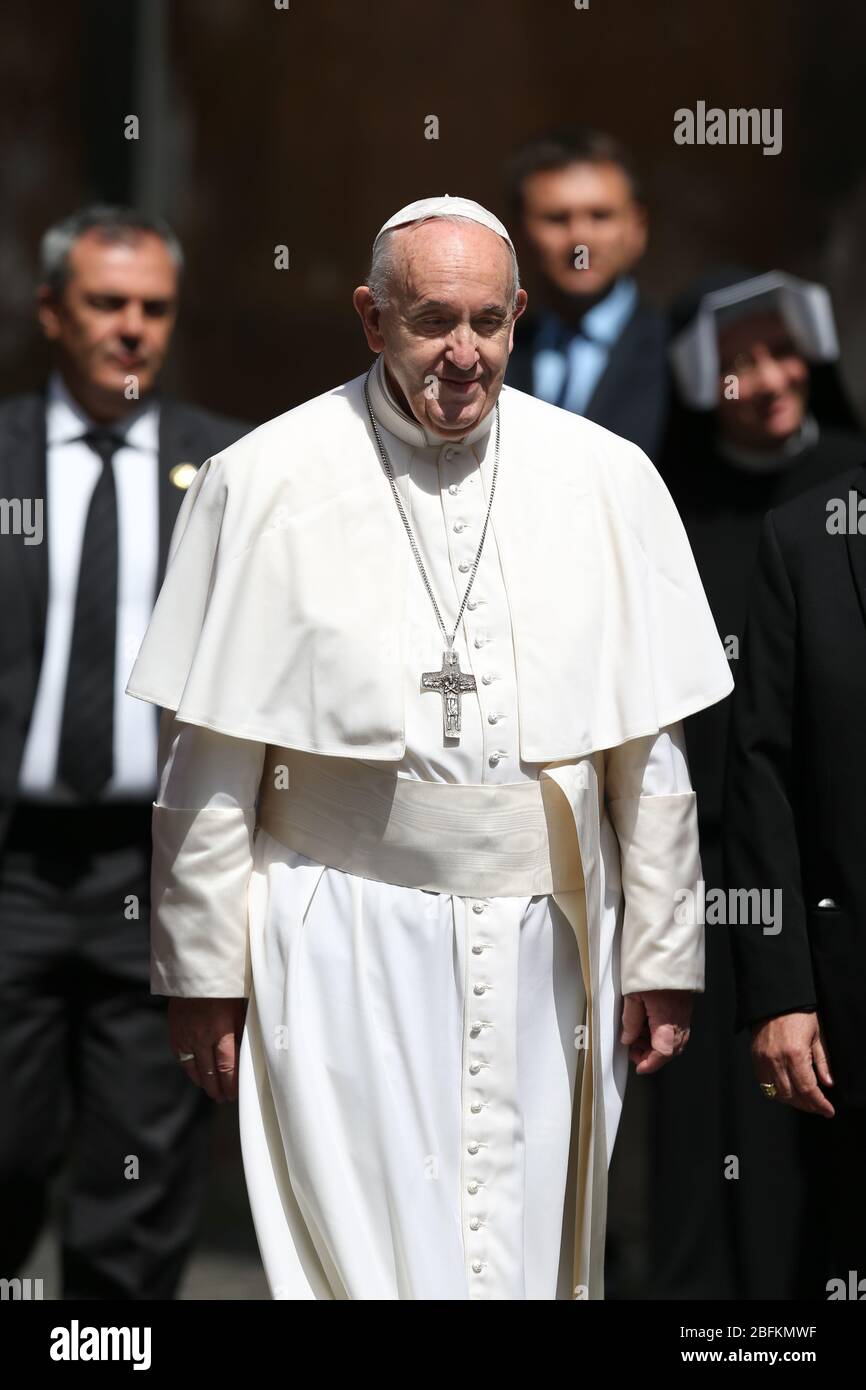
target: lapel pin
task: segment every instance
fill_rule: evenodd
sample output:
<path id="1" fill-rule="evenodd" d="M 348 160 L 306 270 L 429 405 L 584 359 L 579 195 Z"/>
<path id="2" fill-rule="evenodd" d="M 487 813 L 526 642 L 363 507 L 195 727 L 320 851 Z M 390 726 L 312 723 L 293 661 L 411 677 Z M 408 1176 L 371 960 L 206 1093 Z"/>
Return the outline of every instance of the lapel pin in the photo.
<path id="1" fill-rule="evenodd" d="M 169 473 L 169 478 L 172 484 L 182 490 L 186 490 L 191 484 L 197 472 L 197 466 L 189 462 L 182 462 L 173 466 Z"/>

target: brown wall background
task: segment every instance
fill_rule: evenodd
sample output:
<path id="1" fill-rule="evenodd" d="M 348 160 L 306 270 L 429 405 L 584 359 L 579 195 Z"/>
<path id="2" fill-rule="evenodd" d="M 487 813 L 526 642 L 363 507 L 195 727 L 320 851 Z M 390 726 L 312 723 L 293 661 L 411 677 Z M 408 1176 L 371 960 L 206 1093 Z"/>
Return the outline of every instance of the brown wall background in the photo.
<path id="1" fill-rule="evenodd" d="M 168 217 L 184 240 L 189 263 L 183 312 L 165 384 L 208 406 L 262 420 L 362 370 L 368 357 L 349 301 L 377 227 L 404 202 L 437 192 L 464 193 L 504 214 L 501 169 L 513 145 L 547 126 L 583 121 L 608 129 L 632 145 L 648 180 L 653 216 L 651 247 L 641 272 L 645 289 L 662 304 L 704 265 L 722 258 L 824 278 L 833 292 L 846 352 L 845 371 L 855 399 L 866 412 L 866 167 L 861 94 L 866 74 L 866 16 L 860 7 L 807 0 L 730 0 L 723 6 L 696 6 L 693 0 L 591 0 L 583 11 L 570 0 L 446 0 L 430 6 L 393 0 L 291 0 L 287 11 L 268 0 L 98 0 L 78 5 L 52 1 L 0 17 L 0 194 L 7 214 L 0 240 L 0 392 L 38 382 L 46 364 L 30 320 L 36 245 L 42 227 L 93 196 L 126 197 Z M 783 152 L 770 158 L 757 147 L 675 146 L 673 111 L 700 101 L 723 107 L 782 107 Z M 140 140 L 124 140 L 123 117 L 140 115 Z M 290 270 L 273 268 L 276 244 L 289 247 Z M 439 117 L 439 140 L 424 139 L 427 116 Z"/>

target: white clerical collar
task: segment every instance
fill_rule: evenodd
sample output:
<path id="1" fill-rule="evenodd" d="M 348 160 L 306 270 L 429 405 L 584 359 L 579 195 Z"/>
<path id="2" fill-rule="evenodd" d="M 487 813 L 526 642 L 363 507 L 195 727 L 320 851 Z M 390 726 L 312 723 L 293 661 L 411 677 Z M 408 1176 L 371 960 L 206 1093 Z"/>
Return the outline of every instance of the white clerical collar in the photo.
<path id="1" fill-rule="evenodd" d="M 726 460 L 747 471 L 758 473 L 770 473 L 783 471 L 794 459 L 817 443 L 820 431 L 816 419 L 811 415 L 807 415 L 798 429 L 784 441 L 780 448 L 772 451 L 750 450 L 734 444 L 720 435 L 717 442 L 718 450 Z"/>
<path id="2" fill-rule="evenodd" d="M 463 437 L 459 439 L 438 434 L 419 423 L 413 416 L 409 416 L 396 402 L 384 371 L 383 357 L 380 353 L 369 376 L 370 399 L 377 421 L 386 429 L 407 444 L 415 448 L 433 447 L 440 449 L 451 443 L 470 445 L 483 438 L 490 432 L 496 409 L 490 411 L 485 418 Z"/>
<path id="3" fill-rule="evenodd" d="M 109 424 L 94 421 L 70 392 L 59 370 L 55 369 L 49 374 L 46 390 L 46 424 L 47 442 L 49 446 L 70 442 L 80 438 L 82 434 L 94 429 L 107 429 L 122 438 L 125 445 L 147 450 L 158 450 L 159 406 L 153 399 L 145 399 L 137 409 Z"/>

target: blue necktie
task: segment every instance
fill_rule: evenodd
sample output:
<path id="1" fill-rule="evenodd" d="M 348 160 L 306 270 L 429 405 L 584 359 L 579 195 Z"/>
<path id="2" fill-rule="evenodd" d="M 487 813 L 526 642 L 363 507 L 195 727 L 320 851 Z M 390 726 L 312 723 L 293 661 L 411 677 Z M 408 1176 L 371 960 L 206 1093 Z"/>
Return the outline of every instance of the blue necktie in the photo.
<path id="1" fill-rule="evenodd" d="M 560 390 L 553 404 L 564 409 L 572 384 L 570 353 L 570 345 L 576 337 L 590 344 L 593 340 L 586 332 L 582 325 L 576 328 L 563 324 L 558 329 L 555 346 L 562 353 L 565 364 L 565 372 Z"/>

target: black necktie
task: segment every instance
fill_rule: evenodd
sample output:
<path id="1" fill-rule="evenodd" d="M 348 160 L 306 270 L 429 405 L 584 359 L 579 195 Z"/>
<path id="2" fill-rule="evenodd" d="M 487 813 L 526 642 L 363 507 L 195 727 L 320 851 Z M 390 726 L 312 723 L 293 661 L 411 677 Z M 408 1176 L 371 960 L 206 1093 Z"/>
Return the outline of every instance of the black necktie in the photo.
<path id="1" fill-rule="evenodd" d="M 115 482 L 111 459 L 124 440 L 106 430 L 92 430 L 82 437 L 102 461 L 102 471 L 91 497 L 83 538 L 58 757 L 58 776 L 85 800 L 94 800 L 113 773 L 114 693 L 118 573 L 118 528 Z"/>

